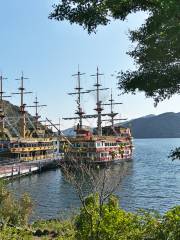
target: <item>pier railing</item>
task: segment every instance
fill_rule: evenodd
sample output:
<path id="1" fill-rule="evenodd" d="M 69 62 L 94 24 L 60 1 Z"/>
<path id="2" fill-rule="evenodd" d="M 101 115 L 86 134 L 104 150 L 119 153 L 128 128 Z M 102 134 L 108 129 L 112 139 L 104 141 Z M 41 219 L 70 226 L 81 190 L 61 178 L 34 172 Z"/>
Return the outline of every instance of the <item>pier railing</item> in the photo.
<path id="1" fill-rule="evenodd" d="M 40 160 L 34 161 L 23 162 L 18 159 L 14 159 L 14 161 L 12 160 L 7 163 L 8 159 L 4 160 L 5 161 L 1 164 L 0 165 L 0 178 L 9 178 L 19 176 L 26 175 L 46 169 L 53 167 L 57 167 L 62 159 L 63 158 L 62 154 L 57 154 L 52 158 L 48 158 Z"/>

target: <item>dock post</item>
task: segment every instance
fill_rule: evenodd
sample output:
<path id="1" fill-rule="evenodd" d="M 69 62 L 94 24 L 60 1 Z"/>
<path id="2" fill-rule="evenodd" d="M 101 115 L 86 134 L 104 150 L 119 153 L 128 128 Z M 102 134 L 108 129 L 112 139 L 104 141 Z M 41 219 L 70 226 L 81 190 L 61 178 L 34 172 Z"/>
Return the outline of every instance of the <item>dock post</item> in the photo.
<path id="1" fill-rule="evenodd" d="M 41 172 L 41 162 L 39 160 L 39 172 Z"/>
<path id="2" fill-rule="evenodd" d="M 11 171 L 11 175 L 13 178 L 13 165 Z"/>
<path id="3" fill-rule="evenodd" d="M 18 171 L 18 175 L 21 175 L 21 171 L 20 166 L 19 164 Z"/>

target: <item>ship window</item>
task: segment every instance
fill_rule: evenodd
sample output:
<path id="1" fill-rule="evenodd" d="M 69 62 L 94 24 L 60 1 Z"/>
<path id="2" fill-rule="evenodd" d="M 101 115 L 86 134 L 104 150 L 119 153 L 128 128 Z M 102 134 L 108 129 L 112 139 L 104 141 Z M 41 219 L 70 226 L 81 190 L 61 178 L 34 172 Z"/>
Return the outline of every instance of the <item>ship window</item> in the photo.
<path id="1" fill-rule="evenodd" d="M 89 147 L 94 147 L 94 143 L 92 142 L 93 143 L 89 143 Z"/>
<path id="2" fill-rule="evenodd" d="M 106 157 L 108 155 L 105 153 L 101 153 L 101 157 Z"/>
<path id="3" fill-rule="evenodd" d="M 101 146 L 101 143 L 97 143 L 97 147 Z"/>

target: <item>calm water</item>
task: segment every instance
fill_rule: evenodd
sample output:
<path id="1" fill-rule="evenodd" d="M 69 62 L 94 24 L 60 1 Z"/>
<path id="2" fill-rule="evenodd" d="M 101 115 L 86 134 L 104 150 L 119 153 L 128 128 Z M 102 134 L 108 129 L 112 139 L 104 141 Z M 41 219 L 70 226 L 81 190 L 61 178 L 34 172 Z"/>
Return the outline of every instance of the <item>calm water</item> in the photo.
<path id="1" fill-rule="evenodd" d="M 111 169 L 108 170 L 109 178 L 109 185 L 113 184 L 114 180 L 114 176 L 121 176 L 120 185 L 117 190 L 117 194 L 120 199 L 120 203 L 123 208 L 134 212 L 137 208 L 154 209 L 163 212 L 175 205 L 180 205 L 180 161 L 175 161 L 173 162 L 167 157 L 171 149 L 180 145 L 180 139 L 139 139 L 134 141 L 135 148 L 133 161 L 124 163 L 123 165 L 116 165 Z M 75 190 L 66 180 L 60 169 L 46 172 L 22 178 L 9 184 L 9 186 L 15 193 L 18 196 L 24 192 L 28 192 L 31 196 L 34 202 L 34 212 L 33 219 L 42 218 L 54 218 L 60 216 L 63 211 L 73 209 L 78 207 L 80 203 Z M 89 186 L 84 186 L 85 190 L 88 190 Z"/>

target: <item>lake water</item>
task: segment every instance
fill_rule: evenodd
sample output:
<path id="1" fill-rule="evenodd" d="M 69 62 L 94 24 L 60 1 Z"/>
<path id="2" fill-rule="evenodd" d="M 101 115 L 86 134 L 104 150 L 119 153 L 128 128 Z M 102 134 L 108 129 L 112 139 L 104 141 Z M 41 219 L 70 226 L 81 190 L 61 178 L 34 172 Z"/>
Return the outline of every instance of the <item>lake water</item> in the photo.
<path id="1" fill-rule="evenodd" d="M 120 199 L 120 203 L 123 209 L 134 211 L 139 208 L 152 209 L 163 212 L 175 205 L 180 205 L 180 161 L 171 161 L 168 157 L 170 150 L 176 147 L 180 146 L 180 139 L 136 139 L 134 142 L 135 147 L 133 160 L 120 165 L 115 165 L 107 171 L 110 177 L 109 184 L 113 184 L 114 180 L 114 176 L 121 176 L 120 184 L 117 189 L 116 192 Z M 32 198 L 34 203 L 34 210 L 33 219 L 44 218 L 54 218 L 58 217 L 63 213 L 79 207 L 80 203 L 76 191 L 71 184 L 66 181 L 64 176 L 60 169 L 48 171 L 41 174 L 37 174 L 17 179 L 9 184 L 9 188 L 12 189 L 16 196 L 20 196 L 24 192 L 28 192 Z M 84 188 L 87 192 L 89 187 L 85 185 Z"/>

